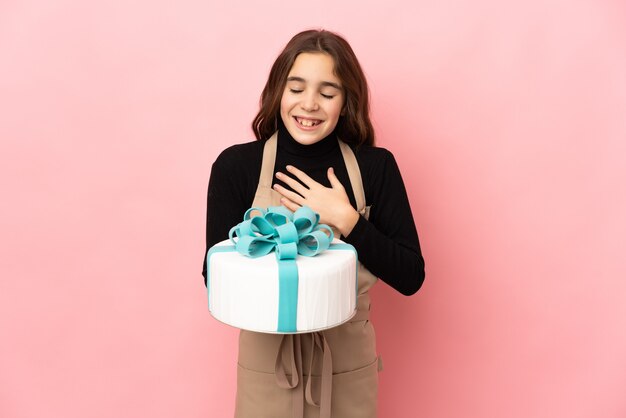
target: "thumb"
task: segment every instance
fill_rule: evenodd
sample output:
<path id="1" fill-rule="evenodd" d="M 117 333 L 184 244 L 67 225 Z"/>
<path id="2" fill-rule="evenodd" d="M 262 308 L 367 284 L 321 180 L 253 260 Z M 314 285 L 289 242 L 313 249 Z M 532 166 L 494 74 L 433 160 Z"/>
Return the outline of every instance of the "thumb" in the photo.
<path id="1" fill-rule="evenodd" d="M 327 174 L 327 176 L 330 182 L 332 188 L 339 188 L 343 189 L 343 185 L 342 184 L 336 176 L 332 167 L 329 167 Z"/>

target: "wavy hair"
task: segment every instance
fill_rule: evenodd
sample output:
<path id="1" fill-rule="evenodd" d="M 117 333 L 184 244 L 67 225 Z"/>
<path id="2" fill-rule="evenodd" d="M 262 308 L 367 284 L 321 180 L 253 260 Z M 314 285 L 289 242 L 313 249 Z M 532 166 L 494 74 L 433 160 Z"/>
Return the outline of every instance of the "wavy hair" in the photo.
<path id="1" fill-rule="evenodd" d="M 365 76 L 355 54 L 347 41 L 340 36 L 332 32 L 324 30 L 307 30 L 297 34 L 291 39 L 277 58 L 272 67 L 267 81 L 260 98 L 260 109 L 252 123 L 252 128 L 257 140 L 267 140 L 278 128 L 278 118 L 280 118 L 280 104 L 287 80 L 288 74 L 292 67 L 297 56 L 302 53 L 325 53 L 331 56 L 334 62 L 334 73 L 340 79 L 344 92 L 345 101 L 342 114 L 335 130 L 342 141 L 358 146 L 364 144 L 373 146 L 375 139 L 374 131 L 369 114 L 369 92 Z"/>

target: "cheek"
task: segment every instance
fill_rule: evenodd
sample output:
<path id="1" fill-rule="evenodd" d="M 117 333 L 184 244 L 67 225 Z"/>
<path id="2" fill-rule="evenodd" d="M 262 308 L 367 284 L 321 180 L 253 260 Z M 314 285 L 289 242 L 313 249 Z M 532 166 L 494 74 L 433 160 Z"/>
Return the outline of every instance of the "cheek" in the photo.
<path id="1" fill-rule="evenodd" d="M 343 106 L 344 105 L 340 102 L 336 103 L 333 103 L 332 108 L 331 106 L 328 110 L 329 117 L 330 115 L 333 119 L 337 119 L 340 117 L 342 110 Z"/>
<path id="2" fill-rule="evenodd" d="M 286 106 L 285 105 L 285 99 L 284 94 L 281 98 L 280 105 L 280 112 L 282 113 L 284 110 Z"/>

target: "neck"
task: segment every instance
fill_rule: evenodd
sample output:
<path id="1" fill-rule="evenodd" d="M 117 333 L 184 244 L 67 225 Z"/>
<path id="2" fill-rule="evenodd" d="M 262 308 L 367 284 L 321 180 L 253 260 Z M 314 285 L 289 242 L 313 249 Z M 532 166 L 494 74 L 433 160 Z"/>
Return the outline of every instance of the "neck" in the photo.
<path id="1" fill-rule="evenodd" d="M 334 131 L 324 138 L 314 144 L 306 145 L 301 144 L 293 138 L 284 125 L 280 116 L 278 119 L 278 147 L 290 154 L 295 155 L 313 157 L 323 156 L 331 152 L 338 147 L 338 142 L 336 133 Z"/>

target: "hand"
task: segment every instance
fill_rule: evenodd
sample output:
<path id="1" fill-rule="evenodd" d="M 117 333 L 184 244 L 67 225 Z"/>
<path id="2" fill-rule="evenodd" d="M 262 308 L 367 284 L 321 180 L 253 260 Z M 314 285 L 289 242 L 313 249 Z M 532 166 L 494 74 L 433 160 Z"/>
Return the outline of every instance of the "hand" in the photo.
<path id="1" fill-rule="evenodd" d="M 301 206 L 308 206 L 320 215 L 320 222 L 327 224 L 338 229 L 343 237 L 349 235 L 359 219 L 359 214 L 350 204 L 349 199 L 343 186 L 335 175 L 332 167 L 328 169 L 327 175 L 331 185 L 330 189 L 312 179 L 304 172 L 292 166 L 287 166 L 287 171 L 301 181 L 305 186 L 293 178 L 281 172 L 276 172 L 276 177 L 289 186 L 292 190 L 287 189 L 277 184 L 272 187 L 282 195 L 281 203 L 289 209 L 295 211 Z"/>

